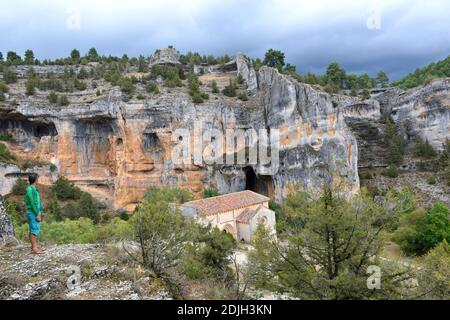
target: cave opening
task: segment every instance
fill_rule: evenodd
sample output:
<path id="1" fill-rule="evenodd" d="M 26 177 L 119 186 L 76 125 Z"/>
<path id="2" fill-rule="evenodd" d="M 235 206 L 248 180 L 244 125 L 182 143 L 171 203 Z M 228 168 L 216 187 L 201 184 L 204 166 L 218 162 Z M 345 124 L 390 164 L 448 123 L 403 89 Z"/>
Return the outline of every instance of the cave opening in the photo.
<path id="1" fill-rule="evenodd" d="M 273 184 L 272 177 L 263 175 L 257 175 L 252 167 L 248 166 L 249 167 L 244 168 L 245 176 L 245 190 L 249 190 L 269 197 L 273 199 Z"/>
<path id="2" fill-rule="evenodd" d="M 252 167 L 246 167 L 245 170 L 246 185 L 244 189 L 256 192 L 256 182 L 257 178 L 255 172 Z"/>
<path id="3" fill-rule="evenodd" d="M 32 143 L 33 138 L 39 140 L 43 137 L 47 136 L 54 137 L 58 135 L 58 133 L 54 123 L 52 122 L 34 122 L 24 119 L 8 118 L 10 119 L 5 119 L 0 122 L 0 134 L 10 135 L 18 143 Z"/>

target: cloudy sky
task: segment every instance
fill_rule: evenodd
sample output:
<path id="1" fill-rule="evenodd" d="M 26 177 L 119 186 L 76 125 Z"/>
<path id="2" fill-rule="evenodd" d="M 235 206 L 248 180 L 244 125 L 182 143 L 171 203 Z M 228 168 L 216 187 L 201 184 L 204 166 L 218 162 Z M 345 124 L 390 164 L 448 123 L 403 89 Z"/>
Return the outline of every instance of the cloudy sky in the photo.
<path id="1" fill-rule="evenodd" d="M 450 55 L 450 1 L 446 0 L 225 0 L 129 0 L 125 1 L 105 0 L 39 0 L 15 0 L 3 3 L 0 12 L 0 51 L 14 50 L 21 54 L 28 48 L 32 48 L 39 59 L 68 56 L 71 49 L 77 48 L 84 53 L 91 47 L 96 47 L 101 54 L 149 55 L 157 48 L 173 45 L 182 52 L 197 51 L 203 54 L 221 55 L 242 52 L 254 57 L 262 57 L 269 47 L 285 51 L 287 62 L 296 65 L 299 72 L 323 72 L 330 61 L 337 61 L 350 72 L 368 72 L 372 74 L 383 68 L 394 80 L 425 64 L 442 59 Z"/>

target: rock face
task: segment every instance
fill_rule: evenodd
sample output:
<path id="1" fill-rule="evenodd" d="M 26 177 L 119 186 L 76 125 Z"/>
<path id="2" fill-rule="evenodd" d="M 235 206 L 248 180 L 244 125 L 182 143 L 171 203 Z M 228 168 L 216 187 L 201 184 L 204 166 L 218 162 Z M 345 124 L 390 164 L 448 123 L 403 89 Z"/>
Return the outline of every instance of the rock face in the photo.
<path id="1" fill-rule="evenodd" d="M 247 86 L 247 94 L 248 96 L 252 96 L 256 95 L 257 90 L 258 86 L 257 76 L 255 71 L 251 64 L 250 60 L 242 54 L 238 54 L 235 59 L 237 68 L 237 71 L 242 77 Z"/>
<path id="2" fill-rule="evenodd" d="M 95 244 L 70 244 L 70 245 L 48 246 L 45 255 L 36 256 L 29 253 L 29 245 L 19 245 L 13 248 L 5 248 L 0 251 L 0 300 L 118 300 L 168 300 L 172 299 L 168 292 L 155 286 L 142 270 L 125 262 L 129 258 L 127 254 L 121 251 L 122 244 L 105 245 Z M 113 250 L 117 253 L 112 257 Z"/>
<path id="3" fill-rule="evenodd" d="M 174 64 L 172 65 L 180 64 L 179 60 L 180 56 L 180 53 L 174 48 L 169 48 L 160 49 L 155 52 L 152 56 L 150 60 L 150 67 L 154 65 L 161 64 Z"/>
<path id="4" fill-rule="evenodd" d="M 352 192 L 358 190 L 357 162 L 358 152 L 355 138 L 346 126 L 341 112 L 333 107 L 330 96 L 307 85 L 303 85 L 271 68 L 262 68 L 259 72 L 258 91 L 255 87 L 258 78 L 246 58 L 238 55 L 235 62 L 237 70 L 246 81 L 249 92 L 256 95 L 248 101 L 244 102 L 220 94 L 202 104 L 194 104 L 186 91 L 182 89 L 163 90 L 160 94 L 144 101 L 134 100 L 123 102 L 120 91 L 112 89 L 107 97 L 93 98 L 88 103 L 81 99 L 67 107 L 60 108 L 48 105 L 45 99 L 24 99 L 17 105 L 7 105 L 0 109 L 2 131 L 10 134 L 39 159 L 53 162 L 59 168 L 59 172 L 116 209 L 123 208 L 131 210 L 140 201 L 147 187 L 165 185 L 189 188 L 194 194 L 201 195 L 205 188 L 216 188 L 223 193 L 251 189 L 268 195 L 279 202 L 283 201 L 291 186 L 298 183 L 306 190 L 318 189 L 330 180 L 331 176 L 343 178 Z M 172 136 L 177 129 L 187 129 L 192 133 L 198 123 L 205 130 L 243 130 L 278 129 L 280 133 L 280 149 L 279 168 L 268 174 L 261 165 L 228 163 L 208 165 L 204 163 L 173 164 L 172 151 L 177 142 Z"/>
<path id="5" fill-rule="evenodd" d="M 420 136 L 424 139 L 426 139 L 432 144 L 435 149 L 442 150 L 446 138 L 450 138 L 450 98 L 449 94 L 450 88 L 450 79 L 442 79 L 431 82 L 432 83 L 417 90 L 411 90 L 388 101 L 392 107 L 391 111 L 392 117 L 396 124 L 403 134 L 406 142 L 413 142 L 416 136 Z"/>
<path id="6" fill-rule="evenodd" d="M 218 73 L 221 77 L 241 75 L 250 98 L 247 102 L 213 93 L 205 82 L 201 89 L 210 94 L 210 99 L 201 104 L 194 104 L 185 88 L 161 88 L 161 93 L 142 100 L 132 99 L 125 103 L 118 88 L 107 88 L 108 95 L 97 97 L 94 90 L 74 93 L 69 97 L 71 104 L 65 107 L 50 106 L 45 95 L 30 97 L 18 94 L 14 98 L 17 103 L 0 103 L 0 133 L 10 133 L 22 147 L 24 153 L 39 161 L 51 162 L 58 168 L 58 172 L 115 209 L 125 208 L 130 211 L 141 200 L 146 188 L 164 185 L 187 188 L 199 197 L 205 188 L 217 188 L 221 194 L 249 189 L 264 194 L 281 203 L 295 184 L 304 190 L 313 191 L 331 183 L 341 185 L 343 192 L 350 194 L 359 190 L 358 161 L 364 166 L 373 163 L 384 164 L 380 142 L 385 132 L 380 118 L 382 113 L 391 111 L 397 126 L 415 129 L 417 133 L 432 137 L 431 141 L 438 147 L 448 136 L 449 101 L 448 96 L 448 80 L 442 80 L 418 90 L 413 90 L 400 95 L 389 89 L 372 100 L 362 101 L 348 96 L 331 96 L 317 88 L 301 83 L 271 68 L 263 67 L 256 73 L 249 60 L 243 55 L 239 55 L 222 70 L 210 70 L 209 81 Z M 199 145 L 193 136 L 199 126 L 204 130 L 259 132 L 264 129 L 270 134 L 278 132 L 279 136 L 271 136 L 270 142 L 279 142 L 278 167 L 268 172 L 275 160 L 266 165 L 249 161 L 239 164 L 224 161 L 217 163 L 198 162 L 192 155 L 182 164 L 173 161 L 173 152 L 181 140 L 187 139 L 192 149 Z M 151 63 L 178 63 L 179 52 L 169 48 L 155 52 Z M 238 147 L 231 154 L 247 148 L 255 141 L 248 136 L 247 145 Z M 213 141 L 213 137 L 204 138 L 202 151 Z M 188 137 L 178 134 L 179 129 L 189 130 Z M 9 175 L 7 169 L 3 169 L 4 176 Z"/>
<path id="7" fill-rule="evenodd" d="M 11 221 L 7 214 L 4 207 L 2 198 L 0 196 L 0 246 L 15 240 L 15 235 L 13 226 Z"/>

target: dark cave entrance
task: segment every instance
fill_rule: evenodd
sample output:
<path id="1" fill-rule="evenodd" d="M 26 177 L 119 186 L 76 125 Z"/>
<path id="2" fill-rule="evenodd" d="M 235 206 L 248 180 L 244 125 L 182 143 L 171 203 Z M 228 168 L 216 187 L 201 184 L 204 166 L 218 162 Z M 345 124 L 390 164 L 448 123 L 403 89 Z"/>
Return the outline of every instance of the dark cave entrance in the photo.
<path id="1" fill-rule="evenodd" d="M 273 184 L 271 176 L 257 176 L 253 168 L 249 166 L 244 168 L 246 184 L 245 189 L 267 196 L 273 199 Z"/>

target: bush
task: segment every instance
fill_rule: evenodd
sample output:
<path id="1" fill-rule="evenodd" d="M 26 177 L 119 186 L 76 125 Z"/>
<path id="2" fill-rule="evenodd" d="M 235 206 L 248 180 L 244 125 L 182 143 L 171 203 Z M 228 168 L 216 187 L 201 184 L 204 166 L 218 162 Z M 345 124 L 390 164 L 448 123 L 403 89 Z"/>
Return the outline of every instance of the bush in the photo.
<path id="1" fill-rule="evenodd" d="M 53 184 L 52 189 L 53 194 L 59 199 L 62 200 L 76 200 L 80 199 L 82 192 L 79 188 L 75 187 L 73 183 L 63 177 L 59 177 L 57 181 Z"/>
<path id="2" fill-rule="evenodd" d="M 50 164 L 50 168 L 49 168 L 52 173 L 56 172 L 57 170 L 57 166 L 54 164 Z"/>
<path id="3" fill-rule="evenodd" d="M 183 263 L 181 267 L 184 273 L 191 279 L 199 279 L 209 277 L 219 278 L 222 277 L 229 277 L 232 271 L 229 267 L 229 257 L 236 247 L 237 245 L 233 236 L 216 228 L 197 226 L 198 229 L 197 234 L 194 238 L 191 245 L 188 246 Z"/>
<path id="4" fill-rule="evenodd" d="M 92 220 L 95 224 L 99 223 L 100 219 L 100 214 L 97 208 L 97 206 L 94 200 L 94 199 L 89 193 L 83 192 L 77 204 L 77 209 L 81 217 L 86 217 Z"/>
<path id="5" fill-rule="evenodd" d="M 94 242 L 95 236 L 95 227 L 91 219 L 85 218 L 81 218 L 77 220 L 54 221 L 52 222 L 43 221 L 41 226 L 42 232 L 39 238 L 40 241 L 58 244 L 81 244 Z M 23 224 L 18 231 L 19 238 L 26 239 L 28 234 L 28 224 Z"/>
<path id="6" fill-rule="evenodd" d="M 47 96 L 49 97 L 47 97 L 50 103 L 56 104 L 58 101 L 58 95 L 54 92 L 53 91 Z"/>
<path id="7" fill-rule="evenodd" d="M 141 94 L 138 94 L 136 98 L 139 100 L 144 100 L 145 98 L 145 96 Z"/>
<path id="8" fill-rule="evenodd" d="M 232 97 L 236 97 L 237 93 L 237 87 L 235 82 L 230 79 L 229 84 L 229 85 L 224 88 L 222 92 L 225 96 Z"/>
<path id="9" fill-rule="evenodd" d="M 195 92 L 194 94 L 193 92 L 192 99 L 193 103 L 200 104 L 204 102 L 204 100 L 201 94 L 197 92 Z"/>
<path id="10" fill-rule="evenodd" d="M 397 166 L 393 164 L 392 164 L 385 170 L 384 170 L 383 174 L 391 178 L 397 178 L 399 176 L 399 172 Z"/>
<path id="11" fill-rule="evenodd" d="M 220 194 L 217 189 L 205 189 L 203 193 L 203 198 L 209 198 L 219 196 Z"/>
<path id="12" fill-rule="evenodd" d="M 127 221 L 123 220 L 119 218 L 114 217 L 111 222 L 106 225 L 101 226 L 97 227 L 95 234 L 94 241 L 102 241 L 112 239 L 120 240 L 129 239 L 133 239 L 133 225 Z"/>
<path id="13" fill-rule="evenodd" d="M 0 134 L 0 141 L 11 142 L 13 141 L 13 139 L 12 135 L 8 134 Z"/>
<path id="14" fill-rule="evenodd" d="M 130 217 L 128 213 L 124 210 L 121 210 L 119 214 L 119 217 L 121 220 L 128 221 Z"/>
<path id="15" fill-rule="evenodd" d="M 24 180 L 20 178 L 18 178 L 15 183 L 12 189 L 12 193 L 15 195 L 24 195 L 26 194 L 26 190 L 28 186 L 28 183 Z"/>
<path id="16" fill-rule="evenodd" d="M 450 222 L 448 218 L 450 211 L 446 205 L 442 203 L 437 203 L 427 212 L 422 210 L 418 210 L 404 216 L 400 221 L 400 227 L 394 234 L 393 240 L 398 244 L 405 253 L 412 255 L 421 255 L 433 248 L 443 240 L 450 241 Z"/>
<path id="17" fill-rule="evenodd" d="M 151 82 L 147 84 L 145 88 L 146 92 L 150 93 L 159 94 L 160 92 L 158 87 L 156 83 Z"/>
<path id="18" fill-rule="evenodd" d="M 35 86 L 34 82 L 29 79 L 28 81 L 27 79 L 26 86 L 26 95 L 31 96 L 35 94 Z"/>
<path id="19" fill-rule="evenodd" d="M 415 155 L 418 157 L 429 159 L 437 157 L 437 153 L 429 142 L 428 140 L 423 141 L 423 139 L 419 137 L 416 141 L 415 146 Z"/>
<path id="20" fill-rule="evenodd" d="M 144 199 L 154 201 L 164 201 L 170 203 L 176 203 L 181 204 L 192 200 L 193 196 L 190 192 L 184 189 L 164 187 L 165 188 L 151 188 L 147 190 L 144 196 Z"/>
<path id="21" fill-rule="evenodd" d="M 424 220 L 419 229 L 420 234 L 419 238 L 422 245 L 422 252 L 426 252 L 431 249 L 444 240 L 450 243 L 450 222 L 449 218 L 450 212 L 449 208 L 443 203 L 436 203 L 433 207 L 427 214 Z"/>
<path id="22" fill-rule="evenodd" d="M 4 72 L 3 76 L 3 80 L 8 84 L 16 83 L 17 81 L 17 77 L 16 73 L 8 69 L 5 69 Z"/>
<path id="23" fill-rule="evenodd" d="M 220 91 L 217 84 L 216 80 L 213 80 L 211 84 L 212 92 L 212 93 L 216 94 L 220 92 Z"/>
<path id="24" fill-rule="evenodd" d="M 59 98 L 59 105 L 62 106 L 66 106 L 70 104 L 68 97 L 65 95 L 61 95 Z"/>
<path id="25" fill-rule="evenodd" d="M 122 77 L 119 81 L 119 85 L 122 92 L 123 93 L 128 95 L 134 92 L 135 88 L 134 89 L 134 85 L 131 79 L 126 77 Z"/>
<path id="26" fill-rule="evenodd" d="M 9 88 L 7 84 L 3 81 L 0 81 L 0 92 L 5 93 L 9 92 Z"/>
<path id="27" fill-rule="evenodd" d="M 76 78 L 74 82 L 74 86 L 77 90 L 82 91 L 83 91 L 87 89 L 87 87 L 86 83 L 77 79 Z"/>
<path id="28" fill-rule="evenodd" d="M 241 92 L 240 94 L 239 92 L 238 99 L 240 99 L 242 101 L 248 101 L 248 98 L 246 93 L 245 92 Z"/>
<path id="29" fill-rule="evenodd" d="M 427 183 L 430 185 L 435 185 L 436 183 L 437 182 L 435 177 L 433 176 L 431 176 L 427 178 Z"/>
<path id="30" fill-rule="evenodd" d="M 3 143 L 0 143 L 0 161 L 6 163 L 12 164 L 16 164 L 17 166 L 17 162 L 18 160 L 16 156 L 10 153 L 10 152 L 7 148 Z"/>
<path id="31" fill-rule="evenodd" d="M 371 98 L 370 92 L 367 88 L 363 90 L 362 95 L 363 99 L 365 99 L 366 100 Z"/>

